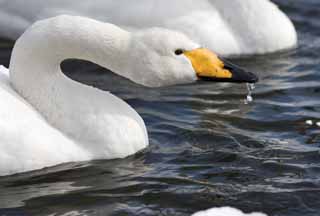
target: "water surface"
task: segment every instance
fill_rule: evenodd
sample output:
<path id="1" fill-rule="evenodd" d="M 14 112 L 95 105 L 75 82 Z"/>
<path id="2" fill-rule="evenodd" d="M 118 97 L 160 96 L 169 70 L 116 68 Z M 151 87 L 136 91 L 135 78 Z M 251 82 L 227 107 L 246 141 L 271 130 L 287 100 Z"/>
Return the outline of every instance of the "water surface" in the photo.
<path id="1" fill-rule="evenodd" d="M 66 62 L 64 66 L 67 74 L 78 80 L 112 92 L 124 99 L 142 115 L 147 125 L 150 137 L 150 147 L 143 152 L 123 160 L 85 162 L 66 164 L 34 172 L 6 177 L 0 177 L 0 215 L 159 215 L 189 215 L 195 211 L 218 206 L 234 206 L 247 212 L 262 211 L 272 216 L 316 216 L 320 214 L 320 127 L 307 125 L 305 120 L 320 121 L 320 14 L 320 3 L 316 0 L 277 0 L 278 5 L 293 19 L 299 33 L 299 47 L 295 50 L 268 55 L 251 57 L 234 60 L 239 64 L 259 74 L 262 81 L 256 86 L 253 103 L 245 105 L 243 101 L 247 93 L 245 85 L 202 83 L 158 89 L 149 89 L 133 84 L 126 80 L 113 75 L 94 65 L 82 62 Z M 8 64 L 12 42 L 2 40 L 0 44 L 0 64 Z"/>

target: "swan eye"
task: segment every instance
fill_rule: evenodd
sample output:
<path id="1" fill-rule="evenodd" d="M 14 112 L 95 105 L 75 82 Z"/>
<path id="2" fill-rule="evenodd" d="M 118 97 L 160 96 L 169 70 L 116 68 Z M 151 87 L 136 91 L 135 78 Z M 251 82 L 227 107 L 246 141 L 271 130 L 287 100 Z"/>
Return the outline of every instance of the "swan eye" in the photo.
<path id="1" fill-rule="evenodd" d="M 184 53 L 184 50 L 180 49 L 177 49 L 175 52 L 176 55 L 180 55 Z"/>

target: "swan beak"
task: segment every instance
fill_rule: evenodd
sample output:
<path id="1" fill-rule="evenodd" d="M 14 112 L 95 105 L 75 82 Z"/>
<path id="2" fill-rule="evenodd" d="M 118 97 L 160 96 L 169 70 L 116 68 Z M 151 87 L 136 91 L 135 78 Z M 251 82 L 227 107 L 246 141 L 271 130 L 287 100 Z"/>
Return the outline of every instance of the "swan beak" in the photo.
<path id="1" fill-rule="evenodd" d="M 258 78 L 255 74 L 246 71 L 240 67 L 227 61 L 220 58 L 214 53 L 207 49 L 203 48 L 199 48 L 191 51 L 185 51 L 184 54 L 191 62 L 194 69 L 197 74 L 198 78 L 208 80 L 219 82 L 229 82 L 244 83 L 242 82 L 249 83 L 254 83 L 258 82 Z"/>

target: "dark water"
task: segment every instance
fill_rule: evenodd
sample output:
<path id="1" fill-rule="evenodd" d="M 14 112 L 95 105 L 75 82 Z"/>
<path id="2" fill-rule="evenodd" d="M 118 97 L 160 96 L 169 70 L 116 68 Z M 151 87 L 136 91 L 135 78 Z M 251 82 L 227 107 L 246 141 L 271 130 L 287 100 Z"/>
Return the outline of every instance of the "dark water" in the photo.
<path id="1" fill-rule="evenodd" d="M 111 90 L 130 104 L 143 116 L 149 130 L 151 145 L 147 150 L 124 160 L 101 161 L 67 164 L 39 171 L 7 177 L 0 177 L 0 215 L 189 215 L 195 211 L 218 206 L 234 206 L 247 212 L 262 211 L 273 216 L 320 216 L 320 127 L 306 125 L 305 120 L 320 121 L 320 4 L 318 0 L 277 0 L 278 4 L 293 20 L 299 32 L 299 48 L 292 51 L 237 60 L 236 62 L 260 74 L 261 80 L 255 92 L 255 102 L 250 105 L 244 105 L 243 100 L 246 93 L 245 85 L 227 85 L 204 83 L 159 89 L 148 89 L 137 86 L 123 79 L 113 76 L 92 64 L 75 62 L 67 62 L 64 67 L 66 71 L 76 70 L 71 76 L 104 89 Z M 12 43 L 1 41 L 0 64 L 7 64 Z"/>

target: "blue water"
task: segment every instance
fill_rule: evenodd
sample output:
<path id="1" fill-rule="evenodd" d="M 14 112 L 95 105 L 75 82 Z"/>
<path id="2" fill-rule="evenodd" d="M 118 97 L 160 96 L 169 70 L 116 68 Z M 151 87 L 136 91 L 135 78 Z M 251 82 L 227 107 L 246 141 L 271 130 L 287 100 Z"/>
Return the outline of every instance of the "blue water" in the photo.
<path id="1" fill-rule="evenodd" d="M 106 90 L 110 90 L 133 106 L 143 116 L 148 128 L 151 146 L 143 152 L 123 160 L 72 163 L 29 173 L 0 178 L 0 215 L 159 215 L 189 215 L 196 211 L 217 206 L 234 206 L 247 212 L 262 211 L 272 216 L 320 216 L 320 127 L 307 125 L 305 120 L 320 121 L 320 2 L 316 0 L 276 0 L 281 8 L 292 18 L 299 32 L 299 47 L 294 50 L 274 54 L 234 59 L 235 62 L 259 74 L 261 81 L 255 90 L 253 103 L 245 105 L 243 101 L 247 93 L 245 85 L 202 83 L 158 89 L 148 89 L 131 83 L 89 63 L 74 61 L 65 63 L 64 67 L 67 74 L 77 80 Z M 2 40 L 0 44 L 0 64 L 8 64 L 12 42 Z"/>

